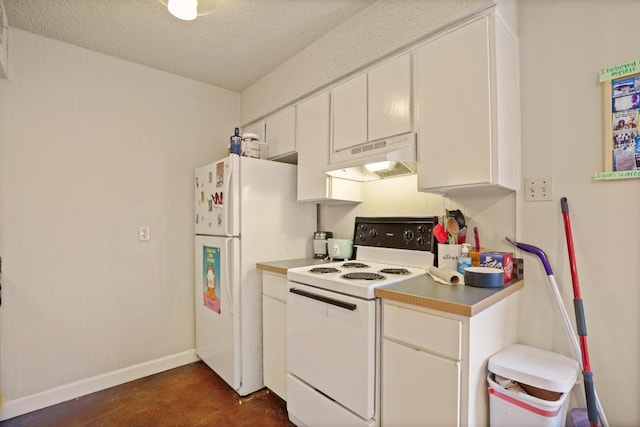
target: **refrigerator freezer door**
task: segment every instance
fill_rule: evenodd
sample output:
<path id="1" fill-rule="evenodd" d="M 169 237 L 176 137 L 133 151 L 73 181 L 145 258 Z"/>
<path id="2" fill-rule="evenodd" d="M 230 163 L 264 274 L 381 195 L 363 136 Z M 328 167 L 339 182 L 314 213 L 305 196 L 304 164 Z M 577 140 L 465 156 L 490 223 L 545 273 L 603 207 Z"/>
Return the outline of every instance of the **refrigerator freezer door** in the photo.
<path id="1" fill-rule="evenodd" d="M 257 262 L 311 257 L 311 237 L 316 225 L 316 205 L 296 203 L 296 166 L 288 164 L 232 155 L 227 158 L 195 170 L 196 199 L 195 203 L 196 223 L 196 347 L 198 355 L 237 391 L 239 395 L 246 395 L 263 388 L 262 359 L 262 275 L 256 267 Z M 233 287 L 228 288 L 225 273 L 230 267 L 216 271 L 216 265 L 233 265 Z M 207 280 L 212 284 L 220 303 L 210 300 L 210 305 L 206 305 Z M 222 206 L 215 206 L 215 193 L 222 194 Z M 208 273 L 207 257 L 215 261 L 211 266 L 212 274 Z M 211 251 L 211 256 L 205 250 L 205 246 L 221 249 Z M 228 289 L 234 290 L 230 298 Z M 225 249 L 230 244 L 233 249 Z M 215 286 L 211 277 L 215 277 Z M 222 286 L 218 290 L 218 281 Z"/>
<path id="2" fill-rule="evenodd" d="M 239 157 L 234 154 L 228 157 L 199 168 L 195 170 L 194 187 L 195 234 L 225 236 L 239 236 L 239 173 Z"/>
<path id="3" fill-rule="evenodd" d="M 239 261 L 240 243 L 238 238 L 224 237 L 195 236 L 195 286 L 196 352 L 200 358 L 231 386 L 236 390 L 240 389 L 242 382 L 241 373 L 239 307 Z"/>

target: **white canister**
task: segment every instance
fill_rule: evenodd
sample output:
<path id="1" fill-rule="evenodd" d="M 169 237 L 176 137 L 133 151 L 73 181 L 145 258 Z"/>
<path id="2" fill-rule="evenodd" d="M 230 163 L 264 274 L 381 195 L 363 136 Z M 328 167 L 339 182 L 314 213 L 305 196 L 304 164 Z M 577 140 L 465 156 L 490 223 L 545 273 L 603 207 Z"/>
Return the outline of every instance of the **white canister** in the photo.
<path id="1" fill-rule="evenodd" d="M 251 133 L 245 133 L 242 137 L 242 156 L 250 157 L 255 158 L 260 158 L 260 148 L 261 148 L 258 135 Z"/>
<path id="2" fill-rule="evenodd" d="M 438 252 L 438 268 L 446 270 L 454 271 L 458 272 L 458 261 L 461 254 L 462 244 L 441 244 L 439 243 L 437 248 Z"/>

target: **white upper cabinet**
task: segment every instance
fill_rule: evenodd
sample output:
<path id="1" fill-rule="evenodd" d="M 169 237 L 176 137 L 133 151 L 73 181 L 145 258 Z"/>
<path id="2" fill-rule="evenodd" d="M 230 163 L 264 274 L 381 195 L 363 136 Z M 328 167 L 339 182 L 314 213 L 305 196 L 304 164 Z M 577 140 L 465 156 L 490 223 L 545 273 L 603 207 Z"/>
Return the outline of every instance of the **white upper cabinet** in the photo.
<path id="1" fill-rule="evenodd" d="M 331 154 L 331 163 L 337 163 L 350 157 L 339 153 L 365 143 L 407 133 L 412 130 L 411 121 L 411 55 L 408 53 L 384 63 L 335 87 L 332 91 L 333 142 Z"/>
<path id="2" fill-rule="evenodd" d="M 243 127 L 241 135 L 248 133 L 252 133 L 258 135 L 259 141 L 265 142 L 265 120 L 259 120 L 261 121 L 254 122 L 250 124 Z"/>
<path id="3" fill-rule="evenodd" d="M 364 74 L 347 81 L 334 88 L 332 92 L 333 136 L 333 150 L 338 151 L 349 147 L 367 142 L 367 75 Z"/>
<path id="4" fill-rule="evenodd" d="M 296 108 L 292 106 L 280 111 L 269 117 L 265 120 L 266 126 L 265 142 L 268 144 L 268 159 L 278 159 L 284 156 L 294 153 L 296 149 L 295 131 L 296 121 Z"/>
<path id="5" fill-rule="evenodd" d="M 296 142 L 297 140 L 298 160 L 297 177 L 298 181 L 297 188 L 298 201 L 307 201 L 323 203 L 361 202 L 361 191 L 359 183 L 327 176 L 325 172 L 329 163 L 330 117 L 330 95 L 328 91 L 297 105 Z"/>
<path id="6" fill-rule="evenodd" d="M 368 140 L 372 141 L 411 132 L 411 54 L 405 54 L 375 68 L 368 73 Z"/>
<path id="7" fill-rule="evenodd" d="M 516 42 L 497 15 L 493 13 L 456 28 L 428 42 L 416 51 L 416 128 L 418 135 L 418 186 L 421 191 L 443 193 L 482 191 L 493 189 L 517 189 L 519 185 L 519 117 L 517 53 Z"/>

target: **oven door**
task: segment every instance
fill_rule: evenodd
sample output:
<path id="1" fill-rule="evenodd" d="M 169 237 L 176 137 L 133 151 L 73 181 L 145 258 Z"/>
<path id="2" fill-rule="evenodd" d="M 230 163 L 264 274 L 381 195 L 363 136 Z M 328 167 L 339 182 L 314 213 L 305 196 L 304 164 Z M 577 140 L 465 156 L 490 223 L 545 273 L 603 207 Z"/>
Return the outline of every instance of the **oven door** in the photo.
<path id="1" fill-rule="evenodd" d="M 376 300 L 364 300 L 288 281 L 289 291 L 287 297 L 287 364 L 289 374 L 317 390 L 366 420 L 374 417 L 375 407 L 376 339 Z"/>

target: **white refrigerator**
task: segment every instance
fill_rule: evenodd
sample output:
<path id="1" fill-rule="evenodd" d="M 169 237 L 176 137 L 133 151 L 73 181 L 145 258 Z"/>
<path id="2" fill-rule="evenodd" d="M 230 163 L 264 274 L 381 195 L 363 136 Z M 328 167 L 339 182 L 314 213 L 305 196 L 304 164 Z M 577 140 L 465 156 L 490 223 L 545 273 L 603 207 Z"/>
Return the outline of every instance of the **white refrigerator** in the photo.
<path id="1" fill-rule="evenodd" d="M 312 257 L 312 239 L 316 226 L 316 205 L 296 202 L 296 165 L 233 155 L 195 170 L 195 295 L 196 351 L 199 357 L 242 396 L 263 388 L 262 353 L 262 274 L 256 268 L 256 262 Z"/>

